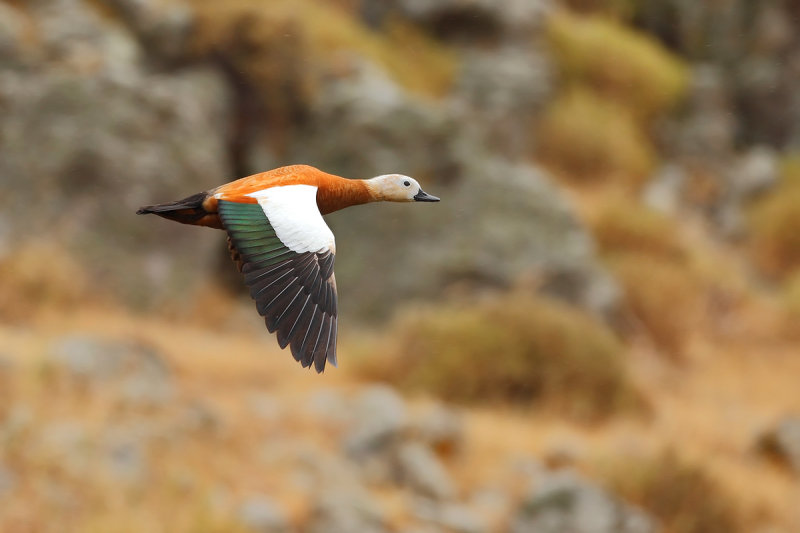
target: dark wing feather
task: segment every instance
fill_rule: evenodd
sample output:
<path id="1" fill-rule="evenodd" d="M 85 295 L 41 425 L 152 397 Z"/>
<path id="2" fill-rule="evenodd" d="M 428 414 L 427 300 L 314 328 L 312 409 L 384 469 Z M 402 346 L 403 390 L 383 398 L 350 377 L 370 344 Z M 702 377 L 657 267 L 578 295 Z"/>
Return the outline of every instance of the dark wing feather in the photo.
<path id="1" fill-rule="evenodd" d="M 335 256 L 332 251 L 297 253 L 286 247 L 277 236 L 268 219 L 259 205 L 220 201 L 218 209 L 221 220 L 228 233 L 228 247 L 232 258 L 242 274 L 260 315 L 264 316 L 268 331 L 277 333 L 278 342 L 282 349 L 289 345 L 294 358 L 305 367 L 313 365 L 317 372 L 323 372 L 327 361 L 336 366 L 337 314 L 337 302 L 335 278 L 333 273 Z"/>

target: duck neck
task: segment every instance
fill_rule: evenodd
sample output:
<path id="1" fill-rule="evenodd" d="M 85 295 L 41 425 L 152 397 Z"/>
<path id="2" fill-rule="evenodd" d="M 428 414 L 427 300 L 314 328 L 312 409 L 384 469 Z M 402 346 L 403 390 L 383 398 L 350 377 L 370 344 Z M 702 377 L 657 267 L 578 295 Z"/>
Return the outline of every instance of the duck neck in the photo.
<path id="1" fill-rule="evenodd" d="M 321 213 L 324 215 L 348 207 L 380 200 L 373 187 L 371 187 L 367 180 L 356 180 L 343 178 L 339 178 L 334 181 L 327 183 L 326 186 L 319 188 L 317 194 L 317 203 Z"/>

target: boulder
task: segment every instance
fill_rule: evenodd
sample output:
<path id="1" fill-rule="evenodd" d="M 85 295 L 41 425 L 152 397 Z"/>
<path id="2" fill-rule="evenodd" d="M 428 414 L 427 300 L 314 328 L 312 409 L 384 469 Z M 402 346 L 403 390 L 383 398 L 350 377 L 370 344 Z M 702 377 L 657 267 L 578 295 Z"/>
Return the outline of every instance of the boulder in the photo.
<path id="1" fill-rule="evenodd" d="M 306 529 L 307 533 L 384 533 L 389 531 L 378 506 L 365 491 L 346 486 L 321 492 L 313 505 L 309 522 Z"/>
<path id="2" fill-rule="evenodd" d="M 347 454 L 353 459 L 360 462 L 372 455 L 383 454 L 398 442 L 407 428 L 407 412 L 404 400 L 392 388 L 385 386 L 374 386 L 366 389 L 356 398 L 354 404 L 351 408 L 353 412 L 353 425 L 346 434 L 344 444 Z"/>
<path id="3" fill-rule="evenodd" d="M 0 123 L 0 173 L 6 193 L 0 197 L 0 208 L 14 228 L 7 236 L 8 247 L 42 235 L 65 244 L 91 267 L 91 273 L 115 294 L 140 303 L 151 303 L 161 295 L 167 296 L 175 278 L 189 283 L 210 269 L 211 261 L 201 260 L 225 245 L 201 230 L 134 216 L 136 209 L 144 204 L 176 199 L 215 186 L 230 176 L 227 159 L 226 134 L 228 90 L 222 74 L 210 67 L 191 67 L 164 73 L 152 66 L 144 49 L 124 25 L 109 23 L 107 16 L 96 12 L 91 3 L 77 0 L 37 0 L 26 6 L 26 19 L 41 39 L 16 51 L 10 68 L 0 69 L 0 98 L 3 119 Z M 8 9 L 3 5 L 0 20 L 8 20 Z"/>
<path id="4" fill-rule="evenodd" d="M 402 445 L 396 450 L 394 472 L 395 478 L 398 483 L 409 488 L 420 495 L 436 500 L 445 500 L 453 498 L 455 494 L 455 485 L 443 465 L 431 449 L 417 442 L 410 442 Z"/>

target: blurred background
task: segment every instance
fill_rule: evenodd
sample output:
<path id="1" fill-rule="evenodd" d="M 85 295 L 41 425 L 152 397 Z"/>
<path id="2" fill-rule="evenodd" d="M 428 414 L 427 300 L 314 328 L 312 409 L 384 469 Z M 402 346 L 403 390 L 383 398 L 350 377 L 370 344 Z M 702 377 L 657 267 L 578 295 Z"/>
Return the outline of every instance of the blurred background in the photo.
<path id="1" fill-rule="evenodd" d="M 0 531 L 171 532 L 627 533 L 800 532 L 800 1 L 563 0 L 0 0 Z M 133 214 L 140 205 L 174 200 L 259 171 L 300 162 L 353 179 L 397 172 L 414 176 L 443 202 L 429 205 L 367 205 L 327 217 L 337 237 L 341 367 L 318 375 L 300 368 L 266 331 L 228 257 L 223 233 Z"/>

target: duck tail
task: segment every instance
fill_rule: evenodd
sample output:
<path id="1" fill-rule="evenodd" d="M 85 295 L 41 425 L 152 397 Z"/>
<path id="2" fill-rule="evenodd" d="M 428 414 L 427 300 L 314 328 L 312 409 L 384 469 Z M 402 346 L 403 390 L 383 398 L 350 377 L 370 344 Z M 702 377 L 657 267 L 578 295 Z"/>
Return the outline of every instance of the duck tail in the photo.
<path id="1" fill-rule="evenodd" d="M 218 214 L 205 208 L 208 204 L 209 194 L 206 192 L 201 192 L 177 201 L 147 206 L 140 207 L 136 213 L 140 215 L 147 214 L 154 214 L 158 216 L 184 224 L 207 226 L 218 228 L 222 228 Z"/>

